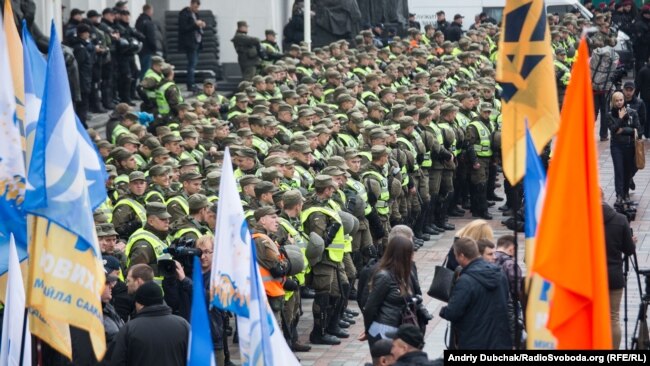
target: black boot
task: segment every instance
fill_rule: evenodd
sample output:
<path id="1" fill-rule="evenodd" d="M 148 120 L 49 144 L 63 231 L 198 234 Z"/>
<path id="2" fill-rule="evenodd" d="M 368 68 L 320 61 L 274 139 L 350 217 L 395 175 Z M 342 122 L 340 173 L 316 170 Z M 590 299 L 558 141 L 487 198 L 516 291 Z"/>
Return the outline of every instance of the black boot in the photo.
<path id="1" fill-rule="evenodd" d="M 437 211 L 438 215 L 437 216 L 436 225 L 441 228 L 447 230 L 455 230 L 455 225 L 447 223 L 448 203 L 449 197 L 448 193 L 444 195 L 440 195 L 439 197 Z"/>
<path id="2" fill-rule="evenodd" d="M 315 295 L 313 304 L 314 326 L 310 336 L 310 342 L 313 344 L 336 345 L 340 344 L 340 339 L 335 336 L 326 333 L 325 330 L 328 320 L 329 294 L 325 293 L 320 293 Z"/>
<path id="3" fill-rule="evenodd" d="M 329 318 L 327 324 L 326 333 L 335 336 L 339 338 L 349 338 L 349 333 L 340 327 L 339 323 L 343 309 L 343 304 L 342 297 L 336 297 L 330 296 Z"/>

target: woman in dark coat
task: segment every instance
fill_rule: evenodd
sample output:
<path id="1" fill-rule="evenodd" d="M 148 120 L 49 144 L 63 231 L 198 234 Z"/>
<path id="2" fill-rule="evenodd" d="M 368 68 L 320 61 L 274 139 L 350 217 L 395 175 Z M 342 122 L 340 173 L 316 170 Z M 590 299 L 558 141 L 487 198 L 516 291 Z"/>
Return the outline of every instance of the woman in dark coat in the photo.
<path id="1" fill-rule="evenodd" d="M 620 92 L 615 92 L 612 96 L 610 113 L 608 117 L 608 124 L 611 135 L 610 149 L 614 167 L 616 199 L 615 207 L 621 207 L 626 203 L 630 201 L 629 194 L 629 185 L 635 170 L 635 141 L 638 137 L 638 130 L 640 127 L 639 118 L 636 112 L 632 109 L 625 106 L 624 95 Z"/>

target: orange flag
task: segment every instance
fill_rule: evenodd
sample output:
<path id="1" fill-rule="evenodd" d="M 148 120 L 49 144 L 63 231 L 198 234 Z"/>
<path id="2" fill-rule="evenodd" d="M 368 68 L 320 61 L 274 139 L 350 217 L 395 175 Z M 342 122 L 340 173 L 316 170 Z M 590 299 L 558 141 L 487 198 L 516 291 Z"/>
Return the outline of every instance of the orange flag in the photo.
<path id="1" fill-rule="evenodd" d="M 561 114 L 561 121 L 547 181 L 546 196 L 541 216 L 532 270 L 554 284 L 554 291 L 551 296 L 549 318 L 547 326 L 556 338 L 558 349 L 612 349 L 610 321 L 608 284 L 602 211 L 598 177 L 598 166 L 594 130 L 594 115 L 590 74 L 587 57 L 581 57 L 573 66 L 571 81 L 566 92 L 564 107 Z M 584 37 L 578 50 L 581 55 L 589 55 Z"/>

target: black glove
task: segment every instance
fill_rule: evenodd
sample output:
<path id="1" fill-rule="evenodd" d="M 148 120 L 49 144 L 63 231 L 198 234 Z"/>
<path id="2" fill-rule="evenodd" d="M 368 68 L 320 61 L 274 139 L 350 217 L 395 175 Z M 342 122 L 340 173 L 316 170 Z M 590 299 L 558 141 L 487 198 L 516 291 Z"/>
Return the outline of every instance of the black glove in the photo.
<path id="1" fill-rule="evenodd" d="M 287 267 L 280 262 L 277 262 L 276 265 L 270 268 L 269 271 L 274 278 L 276 278 L 283 277 L 287 272 Z"/>
<path id="2" fill-rule="evenodd" d="M 367 217 L 369 222 L 369 229 L 372 236 L 374 240 L 378 240 L 384 237 L 385 233 L 378 214 L 374 208 Z"/>
<path id="3" fill-rule="evenodd" d="M 291 278 L 287 278 L 284 283 L 283 285 L 283 289 L 287 291 L 297 291 L 299 288 L 298 282 Z"/>
<path id="4" fill-rule="evenodd" d="M 361 250 L 362 254 L 370 258 L 377 258 L 377 248 L 375 247 L 376 246 L 372 244 L 362 249 Z"/>

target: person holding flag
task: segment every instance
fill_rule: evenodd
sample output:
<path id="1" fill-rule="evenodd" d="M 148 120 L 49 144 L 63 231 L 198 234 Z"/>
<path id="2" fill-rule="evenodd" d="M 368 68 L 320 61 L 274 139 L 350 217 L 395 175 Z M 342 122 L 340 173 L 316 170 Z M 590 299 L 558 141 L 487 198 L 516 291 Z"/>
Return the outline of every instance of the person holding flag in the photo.
<path id="1" fill-rule="evenodd" d="M 285 340 L 268 304 L 250 233 L 237 191 L 230 152 L 228 147 L 225 151 L 219 192 L 220 196 L 217 217 L 215 248 L 219 248 L 214 253 L 210 284 L 212 304 L 222 310 L 230 311 L 237 316 L 239 344 L 243 365 L 252 365 L 263 364 L 267 366 L 298 366 L 299 362 L 293 354 Z"/>

